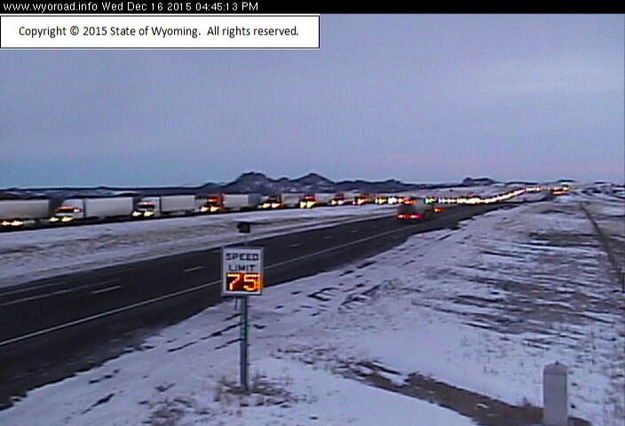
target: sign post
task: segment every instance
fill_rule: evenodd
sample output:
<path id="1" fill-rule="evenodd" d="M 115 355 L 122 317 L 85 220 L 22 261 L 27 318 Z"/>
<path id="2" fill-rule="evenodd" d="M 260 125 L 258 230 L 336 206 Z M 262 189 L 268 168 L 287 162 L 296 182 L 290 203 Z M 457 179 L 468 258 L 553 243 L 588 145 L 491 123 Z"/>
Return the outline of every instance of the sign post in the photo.
<path id="1" fill-rule="evenodd" d="M 243 247 L 227 247 L 222 249 L 222 296 L 235 296 L 239 298 L 241 303 L 240 338 L 240 382 L 242 388 L 246 393 L 249 389 L 248 358 L 248 340 L 249 336 L 248 315 L 248 296 L 253 295 L 260 295 L 264 284 L 263 261 L 263 249 L 259 247 L 249 247 L 246 240 Z M 238 225 L 240 232 L 249 233 L 250 229 L 248 222 L 245 226 Z"/>
<path id="2" fill-rule="evenodd" d="M 241 334 L 240 339 L 240 383 L 243 390 L 247 393 L 249 389 L 249 380 L 248 343 L 249 334 L 248 329 L 248 300 L 247 296 L 240 296 L 241 308 L 241 315 L 240 330 Z"/>

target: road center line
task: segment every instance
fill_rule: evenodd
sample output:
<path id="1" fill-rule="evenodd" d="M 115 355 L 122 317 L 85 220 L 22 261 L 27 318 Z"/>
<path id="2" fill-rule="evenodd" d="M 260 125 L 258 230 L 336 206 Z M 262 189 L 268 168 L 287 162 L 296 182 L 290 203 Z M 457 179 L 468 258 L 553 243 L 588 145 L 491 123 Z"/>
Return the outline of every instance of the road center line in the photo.
<path id="1" fill-rule="evenodd" d="M 116 282 L 120 281 L 119 280 L 118 278 L 114 278 L 114 279 L 105 280 L 103 281 L 92 284 L 91 284 L 87 286 L 76 287 L 76 290 L 81 289 L 87 288 L 88 287 L 92 287 L 101 286 L 106 284 L 110 284 Z"/>
<path id="2" fill-rule="evenodd" d="M 8 291 L 0 293 L 0 297 L 5 296 L 21 293 L 31 291 L 33 290 L 33 287 L 28 287 L 26 288 L 21 288 L 16 290 Z M 36 287 L 37 290 L 43 288 L 58 286 L 66 283 L 66 281 L 64 280 L 60 280 L 52 283 L 40 285 Z"/>
<path id="3" fill-rule="evenodd" d="M 102 289 L 95 290 L 90 293 L 92 294 L 98 294 L 107 292 L 115 290 L 121 288 L 121 285 L 116 285 L 118 286 L 114 286 Z"/>
<path id="4" fill-rule="evenodd" d="M 31 301 L 47 298 L 55 295 L 59 295 L 83 290 L 87 289 L 91 287 L 100 286 L 113 283 L 120 280 L 116 278 L 103 281 L 97 283 L 74 287 L 55 291 L 51 293 L 46 293 L 27 297 L 11 301 L 0 305 L 0 307 L 5 306 L 9 306 Z M 48 287 L 52 285 L 52 284 L 45 286 Z M 98 292 L 97 290 L 94 292 Z"/>
<path id="5" fill-rule="evenodd" d="M 200 265 L 201 266 L 197 266 L 189 268 L 183 270 L 183 273 L 193 272 L 194 271 L 203 269 L 205 267 Z"/>
<path id="6" fill-rule="evenodd" d="M 32 296 L 11 301 L 12 302 L 8 302 L 1 305 L 0 306 L 8 306 L 22 303 L 35 300 L 46 298 L 50 296 L 51 295 L 47 293 L 42 295 Z"/>

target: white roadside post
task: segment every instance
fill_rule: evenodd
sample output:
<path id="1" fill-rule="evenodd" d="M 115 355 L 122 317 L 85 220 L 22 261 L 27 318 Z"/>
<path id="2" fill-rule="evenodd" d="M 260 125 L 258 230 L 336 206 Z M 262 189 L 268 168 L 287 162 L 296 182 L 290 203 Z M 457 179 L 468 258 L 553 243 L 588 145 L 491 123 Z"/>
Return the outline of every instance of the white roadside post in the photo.
<path id="1" fill-rule="evenodd" d="M 248 341 L 249 337 L 248 314 L 248 296 L 253 295 L 260 295 L 264 284 L 263 257 L 263 247 L 247 247 L 247 238 L 245 238 L 243 247 L 226 247 L 222 249 L 222 296 L 235 296 L 239 298 L 241 303 L 240 340 L 240 385 L 245 392 L 249 391 L 248 356 Z M 242 222 L 237 225 L 239 231 L 246 234 L 250 232 L 251 224 L 246 222 Z"/>
<path id="2" fill-rule="evenodd" d="M 543 425 L 548 426 L 568 426 L 568 407 L 567 368 L 562 364 L 556 362 L 545 367 L 543 373 L 543 401 L 544 405 L 543 416 Z"/>

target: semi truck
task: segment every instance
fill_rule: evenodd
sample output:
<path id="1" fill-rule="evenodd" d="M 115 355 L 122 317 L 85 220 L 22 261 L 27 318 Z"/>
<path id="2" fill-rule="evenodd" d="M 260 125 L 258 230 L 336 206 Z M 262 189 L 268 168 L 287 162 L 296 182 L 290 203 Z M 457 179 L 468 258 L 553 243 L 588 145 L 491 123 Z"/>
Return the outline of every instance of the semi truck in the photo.
<path id="1" fill-rule="evenodd" d="M 151 218 L 163 216 L 193 214 L 196 208 L 195 195 L 167 195 L 165 196 L 157 196 L 143 197 L 137 204 L 131 215 L 135 218 Z"/>
<path id="2" fill-rule="evenodd" d="M 314 194 L 308 194 L 303 197 L 300 202 L 300 208 L 310 208 L 329 205 L 334 197 L 335 199 L 336 194 L 332 193 L 316 193 Z"/>
<path id="3" fill-rule="evenodd" d="M 237 211 L 254 210 L 261 204 L 262 198 L 260 194 L 255 193 L 251 194 L 222 194 L 211 196 L 209 197 L 203 207 L 199 210 L 204 213 L 218 213 L 232 211 Z"/>
<path id="4" fill-rule="evenodd" d="M 338 193 L 330 200 L 329 205 L 334 206 L 351 205 L 353 202 L 354 197 L 353 194 L 345 193 Z"/>
<path id="5" fill-rule="evenodd" d="M 194 209 L 195 213 L 199 213 L 203 212 L 203 209 L 208 201 L 209 197 L 207 196 L 196 196 L 195 201 L 194 203 L 195 207 Z"/>
<path id="6" fill-rule="evenodd" d="M 374 203 L 374 200 L 369 194 L 363 193 L 359 194 L 358 194 L 354 197 L 353 204 L 356 205 L 361 205 L 370 204 Z"/>
<path id="7" fill-rule="evenodd" d="M 20 227 L 31 224 L 35 224 L 40 220 L 49 218 L 51 201 L 48 199 L 32 199 L 28 200 L 0 200 L 0 226 L 7 229 L 10 227 Z"/>
<path id="8" fill-rule="evenodd" d="M 71 222 L 76 220 L 97 219 L 131 216 L 134 204 L 132 197 L 110 197 L 106 198 L 73 198 L 64 200 L 61 204 L 55 211 L 53 217 L 49 219 L 52 222 Z"/>
<path id="9" fill-rule="evenodd" d="M 377 204 L 381 205 L 382 204 L 388 204 L 389 202 L 389 197 L 385 194 L 375 194 L 373 198 L 374 198 L 374 203 Z"/>
<path id="10" fill-rule="evenodd" d="M 285 208 L 286 206 L 283 202 L 282 204 L 281 198 L 277 196 L 270 196 L 265 199 L 259 207 L 259 208 L 264 209 L 278 209 Z"/>

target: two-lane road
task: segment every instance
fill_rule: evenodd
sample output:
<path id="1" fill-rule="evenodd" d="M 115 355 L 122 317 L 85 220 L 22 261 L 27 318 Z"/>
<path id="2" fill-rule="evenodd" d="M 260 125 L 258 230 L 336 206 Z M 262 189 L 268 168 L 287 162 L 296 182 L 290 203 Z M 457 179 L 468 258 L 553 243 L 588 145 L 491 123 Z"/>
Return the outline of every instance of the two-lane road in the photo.
<path id="1" fill-rule="evenodd" d="M 220 282 L 221 264 L 220 249 L 210 249 L 45 279 L 0 292 L 0 405 L 9 403 L 10 397 L 31 388 L 63 377 L 119 354 L 129 342 L 138 341 L 152 328 L 176 322 L 220 301 Z M 438 229 L 457 226 L 458 221 L 501 206 L 455 207 L 431 220 L 408 226 L 397 222 L 393 216 L 367 220 L 251 241 L 251 245 L 264 247 L 265 257 L 266 285 L 270 286 L 331 269 L 343 264 L 368 257 L 399 244 L 412 234 Z"/>

